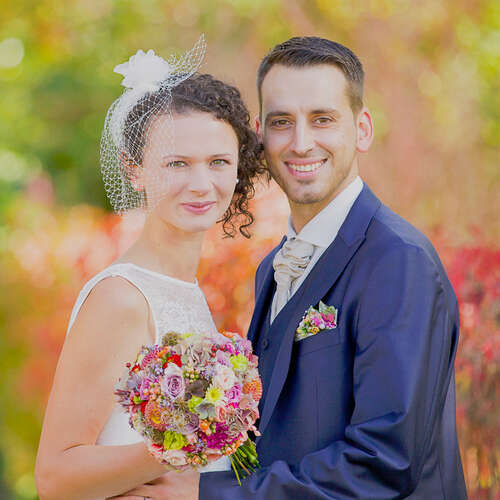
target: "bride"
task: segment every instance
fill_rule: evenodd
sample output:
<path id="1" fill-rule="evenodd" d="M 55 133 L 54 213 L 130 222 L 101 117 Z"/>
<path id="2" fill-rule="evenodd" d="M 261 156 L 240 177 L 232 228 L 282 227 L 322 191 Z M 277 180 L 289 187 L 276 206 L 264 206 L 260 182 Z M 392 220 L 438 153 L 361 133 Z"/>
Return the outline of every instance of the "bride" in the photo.
<path id="1" fill-rule="evenodd" d="M 142 207 L 146 214 L 144 228 L 136 243 L 116 261 L 88 282 L 80 292 L 71 316 L 66 339 L 59 360 L 47 408 L 39 447 L 35 474 L 40 500 L 77 500 L 100 499 L 119 495 L 152 481 L 165 483 L 174 498 L 197 497 L 198 472 L 170 473 L 150 455 L 140 435 L 129 427 L 127 415 L 118 407 L 113 391 L 127 361 L 134 360 L 142 345 L 157 343 L 162 333 L 169 331 L 211 332 L 216 330 L 204 296 L 195 278 L 204 233 L 218 221 L 228 236 L 235 232 L 235 217 L 242 219 L 239 229 L 245 236 L 253 218 L 248 209 L 248 200 L 253 194 L 253 182 L 261 172 L 258 141 L 249 124 L 249 115 L 238 90 L 210 76 L 196 73 L 204 53 L 204 42 L 202 37 L 197 45 L 181 59 L 163 60 L 151 51 L 138 53 L 114 69 L 125 76 L 122 83 L 127 89 L 108 111 L 101 143 L 101 161 L 104 181 L 111 202 L 118 213 Z M 205 470 L 227 470 L 230 466 L 226 456 L 210 464 Z"/>

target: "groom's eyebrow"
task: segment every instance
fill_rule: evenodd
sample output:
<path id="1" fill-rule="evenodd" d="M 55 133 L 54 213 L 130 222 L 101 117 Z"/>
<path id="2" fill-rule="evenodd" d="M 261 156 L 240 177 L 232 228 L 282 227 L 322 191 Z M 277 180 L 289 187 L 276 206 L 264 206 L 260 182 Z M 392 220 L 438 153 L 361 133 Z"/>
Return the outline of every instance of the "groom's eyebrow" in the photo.
<path id="1" fill-rule="evenodd" d="M 319 108 L 321 109 L 316 109 L 311 111 L 311 114 L 315 115 L 326 114 L 331 114 L 337 116 L 341 115 L 340 114 L 338 110 L 334 108 Z"/>
<path id="2" fill-rule="evenodd" d="M 268 113 L 265 117 L 266 122 L 269 120 L 278 116 L 286 116 L 290 115 L 290 112 L 278 110 L 274 111 L 272 111 Z"/>
<path id="3" fill-rule="evenodd" d="M 336 116 L 334 117 L 340 117 L 340 112 L 334 108 L 330 108 L 322 108 L 314 109 L 309 112 L 310 115 L 314 115 L 329 114 Z M 279 116 L 288 116 L 292 113 L 286 111 L 280 110 L 275 110 L 277 111 L 272 111 L 268 113 L 265 117 L 265 121 L 267 122 L 270 120 Z"/>

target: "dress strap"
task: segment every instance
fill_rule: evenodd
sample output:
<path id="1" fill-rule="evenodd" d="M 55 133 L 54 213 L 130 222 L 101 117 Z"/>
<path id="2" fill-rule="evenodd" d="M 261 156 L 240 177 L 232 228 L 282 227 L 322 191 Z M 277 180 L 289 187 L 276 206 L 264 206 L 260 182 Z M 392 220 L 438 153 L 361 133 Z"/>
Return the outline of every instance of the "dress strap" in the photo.
<path id="1" fill-rule="evenodd" d="M 102 280 L 111 277 L 120 277 L 126 280 L 137 289 L 141 292 L 147 302 L 154 326 L 155 334 L 155 342 L 158 342 L 158 333 L 157 320 L 155 316 L 155 312 L 150 299 L 149 295 L 138 279 L 134 279 L 134 273 L 130 264 L 124 263 L 116 263 L 106 268 L 88 281 L 82 288 L 75 302 L 70 318 L 67 330 L 67 334 L 73 325 L 76 318 L 83 304 L 94 287 Z"/>

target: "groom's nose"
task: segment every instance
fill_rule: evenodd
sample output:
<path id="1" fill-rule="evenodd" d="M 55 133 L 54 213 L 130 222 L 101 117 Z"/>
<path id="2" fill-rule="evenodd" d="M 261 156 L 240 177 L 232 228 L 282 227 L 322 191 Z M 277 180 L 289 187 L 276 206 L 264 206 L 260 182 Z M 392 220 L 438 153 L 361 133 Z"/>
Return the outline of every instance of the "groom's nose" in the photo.
<path id="1" fill-rule="evenodd" d="M 294 130 L 293 139 L 291 146 L 292 151 L 298 155 L 303 155 L 311 151 L 314 147 L 314 138 L 311 130 L 306 120 L 297 120 Z"/>

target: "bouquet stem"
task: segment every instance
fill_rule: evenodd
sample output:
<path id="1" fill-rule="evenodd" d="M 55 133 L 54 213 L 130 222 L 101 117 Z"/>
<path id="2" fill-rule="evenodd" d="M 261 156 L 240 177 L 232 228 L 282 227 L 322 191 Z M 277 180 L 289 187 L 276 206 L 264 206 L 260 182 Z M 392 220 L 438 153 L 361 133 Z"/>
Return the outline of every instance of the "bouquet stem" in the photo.
<path id="1" fill-rule="evenodd" d="M 247 439 L 233 454 L 229 456 L 236 477 L 239 485 L 241 486 L 240 474 L 244 478 L 249 476 L 253 472 L 260 467 L 257 456 L 255 444 L 251 439 Z"/>

